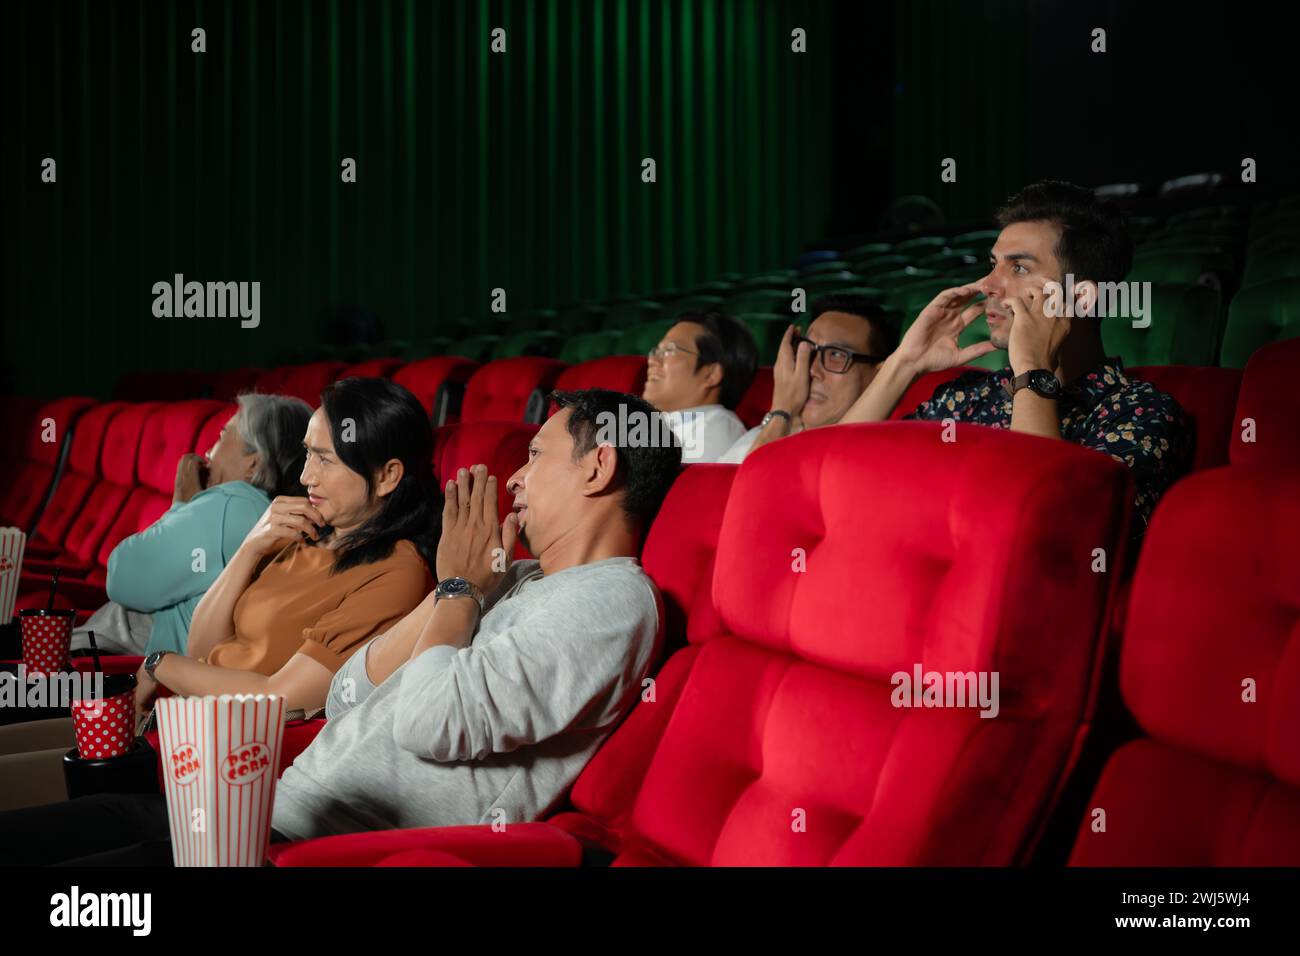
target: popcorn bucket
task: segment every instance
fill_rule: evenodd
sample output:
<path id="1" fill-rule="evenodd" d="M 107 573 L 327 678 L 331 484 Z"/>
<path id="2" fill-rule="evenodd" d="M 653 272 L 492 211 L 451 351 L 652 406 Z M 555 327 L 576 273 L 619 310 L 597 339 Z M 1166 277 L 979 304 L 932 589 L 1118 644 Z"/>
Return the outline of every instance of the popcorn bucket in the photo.
<path id="1" fill-rule="evenodd" d="M 174 863 L 178 866 L 261 866 L 265 863 L 284 727 L 284 698 L 280 696 L 224 695 L 200 697 L 169 697 L 158 701 L 156 706 Z"/>
<path id="2" fill-rule="evenodd" d="M 0 625 L 7 624 L 11 621 L 18 593 L 26 536 L 19 528 L 6 527 L 0 529 Z"/>

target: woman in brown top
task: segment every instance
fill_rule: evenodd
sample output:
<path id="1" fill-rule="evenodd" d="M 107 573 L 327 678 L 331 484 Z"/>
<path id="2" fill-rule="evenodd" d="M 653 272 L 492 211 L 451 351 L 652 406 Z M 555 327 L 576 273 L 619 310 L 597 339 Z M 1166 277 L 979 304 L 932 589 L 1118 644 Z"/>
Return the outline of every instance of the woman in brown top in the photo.
<path id="1" fill-rule="evenodd" d="M 433 435 L 427 414 L 412 393 L 389 380 L 351 378 L 329 385 L 308 425 L 304 443 L 306 459 L 301 478 L 308 497 L 276 497 L 195 609 L 188 637 L 188 654 L 149 658 L 138 674 L 137 709 L 148 709 L 160 684 L 180 695 L 275 693 L 285 697 L 287 709 L 312 711 L 324 706 L 332 676 L 352 652 L 417 607 L 429 591 L 442 502 L 431 473 Z"/>

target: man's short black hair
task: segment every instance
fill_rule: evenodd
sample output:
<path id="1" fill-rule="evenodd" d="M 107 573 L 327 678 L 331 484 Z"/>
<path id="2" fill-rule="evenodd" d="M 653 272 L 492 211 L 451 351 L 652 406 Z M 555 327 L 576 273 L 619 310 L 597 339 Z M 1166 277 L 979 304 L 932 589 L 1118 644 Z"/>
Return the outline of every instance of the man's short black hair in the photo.
<path id="1" fill-rule="evenodd" d="M 900 335 L 897 323 L 891 319 L 882 307 L 871 299 L 861 295 L 827 295 L 815 301 L 812 307 L 810 322 L 827 312 L 838 312 L 861 317 L 869 326 L 868 351 L 873 355 L 886 356 L 893 352 L 899 343 Z"/>
<path id="2" fill-rule="evenodd" d="M 1091 190 L 1064 181 L 1044 181 L 1025 187 L 998 211 L 996 218 L 1000 227 L 1022 222 L 1051 222 L 1059 226 L 1062 232 L 1054 251 L 1065 273 L 1073 275 L 1075 281 L 1122 282 L 1132 265 L 1133 243 L 1121 216 L 1099 200 Z"/>
<path id="3" fill-rule="evenodd" d="M 637 531 L 644 531 L 653 519 L 679 471 L 681 464 L 681 447 L 676 437 L 663 422 L 657 409 L 640 397 L 605 389 L 592 388 L 576 391 L 552 393 L 551 397 L 558 409 L 569 409 L 571 413 L 565 425 L 574 442 L 573 456 L 575 461 L 595 448 L 602 428 L 607 422 L 632 421 L 637 413 L 645 417 L 647 442 L 630 445 L 616 441 L 612 443 L 617 455 L 616 481 L 623 489 L 622 506 Z"/>
<path id="4" fill-rule="evenodd" d="M 696 313 L 688 312 L 677 316 L 675 322 L 689 322 L 701 325 L 705 330 L 696 336 L 696 369 L 715 362 L 722 365 L 723 377 L 720 387 L 720 404 L 732 410 L 740 403 L 755 377 L 758 366 L 758 349 L 752 334 L 746 326 L 733 317 L 717 312 Z"/>

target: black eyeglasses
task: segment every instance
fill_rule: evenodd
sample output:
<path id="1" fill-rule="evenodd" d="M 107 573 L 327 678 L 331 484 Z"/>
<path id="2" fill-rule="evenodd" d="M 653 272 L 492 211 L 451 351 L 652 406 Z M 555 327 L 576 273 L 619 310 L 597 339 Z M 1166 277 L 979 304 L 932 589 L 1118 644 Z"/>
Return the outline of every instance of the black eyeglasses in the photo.
<path id="1" fill-rule="evenodd" d="M 814 360 L 820 358 L 823 368 L 828 372 L 836 374 L 846 373 L 855 361 L 876 363 L 884 361 L 885 357 L 855 352 L 836 345 L 819 345 L 804 336 L 796 334 L 792 339 L 792 345 L 796 352 L 801 342 L 807 342 L 812 350 Z"/>

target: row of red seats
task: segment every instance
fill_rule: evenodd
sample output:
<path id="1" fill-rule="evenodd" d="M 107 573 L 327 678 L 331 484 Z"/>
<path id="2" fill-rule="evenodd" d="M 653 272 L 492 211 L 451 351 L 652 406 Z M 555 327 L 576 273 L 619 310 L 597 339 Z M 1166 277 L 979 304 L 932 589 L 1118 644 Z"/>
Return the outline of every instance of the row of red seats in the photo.
<path id="1" fill-rule="evenodd" d="M 406 362 L 399 359 L 377 359 L 353 365 L 328 360 L 268 370 L 251 368 L 219 373 L 210 380 L 214 398 L 230 402 L 243 391 L 294 395 L 317 407 L 321 391 L 331 382 L 346 377 L 388 377 L 407 388 L 421 401 L 436 425 L 486 420 L 539 421 L 545 412 L 545 394 L 554 389 L 571 390 L 595 385 L 640 395 L 645 383 L 646 357 L 626 355 L 608 357 L 572 366 L 551 358 L 525 356 L 500 359 L 483 364 L 456 356 L 437 356 Z M 164 372 L 127 375 L 119 385 L 117 398 L 136 400 L 183 400 L 193 389 L 192 377 Z M 737 413 L 752 427 L 768 409 L 772 388 L 771 368 L 762 369 Z"/>
<path id="2" fill-rule="evenodd" d="M 278 865 L 577 865 L 595 849 L 621 865 L 1009 864 L 1031 860 L 1093 725 L 1108 648 L 1104 636 L 1119 576 L 1091 572 L 1091 549 L 1122 547 L 1130 508 L 1130 478 L 1118 463 L 1067 444 L 963 425 L 951 446 L 936 441 L 932 422 L 815 431 L 762 449 L 742 466 L 692 466 L 675 484 L 645 543 L 642 562 L 665 596 L 669 657 L 656 675 L 653 700 L 643 700 L 583 771 L 564 810 L 541 823 L 360 833 L 271 848 Z M 1156 510 L 1122 631 L 1122 692 L 1144 735 L 1112 754 L 1078 825 L 1070 860 L 1073 865 L 1267 865 L 1300 863 L 1300 573 L 1300 469 L 1259 463 L 1207 470 L 1178 484 Z M 1000 673 L 1000 713 L 987 721 L 971 709 L 900 708 L 892 704 L 893 674 L 923 671 Z M 488 460 L 502 433 L 464 424 L 454 445 L 474 460 Z M 295 732 L 289 759 L 306 745 L 316 727 Z M 533 429 L 509 425 L 516 445 Z M 1257 703 L 1242 695 L 1249 677 Z"/>
<path id="3" fill-rule="evenodd" d="M 23 587 L 28 602 L 35 600 L 36 584 L 58 567 L 65 579 L 64 595 L 83 609 L 101 595 L 108 555 L 121 539 L 149 525 L 169 504 L 176 459 L 186 451 L 206 451 L 234 407 L 211 399 L 166 403 L 95 402 L 85 398 L 66 398 L 16 412 L 8 421 L 25 419 L 26 433 L 10 439 L 25 452 L 0 485 L 0 522 L 30 529 Z M 1297 443 L 1287 440 L 1300 413 L 1300 399 L 1290 385 L 1300 364 L 1300 340 L 1289 340 L 1259 350 L 1243 373 L 1232 369 L 1192 367 L 1145 367 L 1131 371 L 1175 396 L 1186 410 L 1195 430 L 1194 469 L 1255 461 L 1297 461 Z M 517 370 L 501 378 L 520 386 L 511 393 L 496 388 L 491 394 L 502 406 L 483 406 L 499 419 L 494 458 L 507 475 L 525 456 L 526 438 L 517 448 L 506 440 L 509 421 L 519 422 L 522 397 L 553 386 L 568 390 L 596 386 L 624 391 L 639 390 L 645 374 L 645 358 L 619 355 L 565 368 L 549 383 L 517 373 L 553 363 L 544 359 L 511 359 L 483 366 L 474 378 L 493 369 Z M 433 400 L 450 366 L 441 358 L 422 360 L 394 370 L 409 386 L 419 387 L 422 400 Z M 922 377 L 903 398 L 893 416 L 898 419 L 962 369 L 955 369 Z M 771 375 L 756 383 L 745 415 L 756 418 L 770 402 Z M 439 449 L 453 432 L 444 427 L 438 430 Z M 1253 422 L 1253 441 L 1243 441 L 1247 421 Z M 508 503 L 505 483 L 501 484 L 502 504 Z"/>

